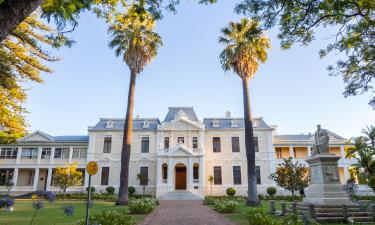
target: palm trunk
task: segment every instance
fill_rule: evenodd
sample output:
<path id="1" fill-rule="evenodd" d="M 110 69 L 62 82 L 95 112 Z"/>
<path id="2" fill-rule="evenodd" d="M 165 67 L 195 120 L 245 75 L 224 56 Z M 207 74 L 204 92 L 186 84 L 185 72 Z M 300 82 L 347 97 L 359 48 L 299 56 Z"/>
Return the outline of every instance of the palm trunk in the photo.
<path id="1" fill-rule="evenodd" d="M 45 0 L 6 0 L 0 4 L 0 43 L 28 16 L 40 6 Z"/>
<path id="2" fill-rule="evenodd" d="M 247 78 L 242 78 L 243 90 L 243 97 L 244 111 L 245 133 L 245 143 L 247 162 L 248 187 L 248 194 L 246 202 L 246 205 L 251 206 L 259 206 L 259 201 L 257 191 L 257 184 L 255 166 L 255 147 L 253 129 L 252 118 L 250 106 L 250 100 L 248 82 L 249 82 Z"/>
<path id="3" fill-rule="evenodd" d="M 132 132 L 132 122 L 133 114 L 134 98 L 136 78 L 137 73 L 135 71 L 131 71 L 128 95 L 128 101 L 127 110 L 124 127 L 123 136 L 123 143 L 121 157 L 120 183 L 117 204 L 120 205 L 128 205 L 128 194 L 129 172 L 129 167 L 131 150 Z"/>

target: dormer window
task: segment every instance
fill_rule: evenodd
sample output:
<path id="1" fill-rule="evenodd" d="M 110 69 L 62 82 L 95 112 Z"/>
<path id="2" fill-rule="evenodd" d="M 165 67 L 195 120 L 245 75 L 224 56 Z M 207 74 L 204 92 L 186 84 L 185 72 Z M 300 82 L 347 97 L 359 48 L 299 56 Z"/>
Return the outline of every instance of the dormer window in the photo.
<path id="1" fill-rule="evenodd" d="M 108 120 L 106 123 L 106 128 L 113 128 L 113 127 L 114 124 L 112 120 Z"/>
<path id="2" fill-rule="evenodd" d="M 143 128 L 149 128 L 150 126 L 150 124 L 148 120 L 145 120 L 143 123 Z"/>
<path id="3" fill-rule="evenodd" d="M 213 119 L 212 126 L 217 128 L 220 127 L 219 121 L 215 119 L 214 121 Z"/>
<path id="4" fill-rule="evenodd" d="M 232 120 L 231 123 L 231 127 L 238 127 L 238 122 L 234 120 Z"/>

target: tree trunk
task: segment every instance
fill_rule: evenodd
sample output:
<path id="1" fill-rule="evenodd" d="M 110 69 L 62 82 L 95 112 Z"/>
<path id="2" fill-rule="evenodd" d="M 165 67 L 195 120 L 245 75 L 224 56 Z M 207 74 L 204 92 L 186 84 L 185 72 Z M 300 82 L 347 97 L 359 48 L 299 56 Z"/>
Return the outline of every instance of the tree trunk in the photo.
<path id="1" fill-rule="evenodd" d="M 257 191 L 257 185 L 255 161 L 255 147 L 253 130 L 252 117 L 250 106 L 250 100 L 248 83 L 248 79 L 244 78 L 242 79 L 243 89 L 243 99 L 244 111 L 245 133 L 245 143 L 247 162 L 248 187 L 248 194 L 246 202 L 246 205 L 251 206 L 259 206 L 259 201 Z"/>
<path id="2" fill-rule="evenodd" d="M 18 26 L 21 22 L 41 5 L 45 0 L 5 0 L 0 6 L 0 43 Z"/>
<path id="3" fill-rule="evenodd" d="M 131 150 L 132 132 L 132 126 L 133 120 L 132 122 L 133 114 L 134 98 L 136 79 L 137 75 L 135 71 L 131 71 L 128 95 L 128 102 L 126 115 L 123 134 L 123 143 L 121 157 L 120 183 L 117 204 L 120 205 L 128 205 L 128 194 L 129 172 L 129 167 Z"/>

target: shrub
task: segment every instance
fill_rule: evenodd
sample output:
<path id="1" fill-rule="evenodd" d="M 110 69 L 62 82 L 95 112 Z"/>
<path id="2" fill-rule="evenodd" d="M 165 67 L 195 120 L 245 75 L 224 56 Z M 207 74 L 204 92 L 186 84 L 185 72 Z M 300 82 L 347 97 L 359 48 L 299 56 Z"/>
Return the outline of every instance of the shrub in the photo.
<path id="1" fill-rule="evenodd" d="M 111 186 L 108 186 L 106 189 L 107 194 L 112 195 L 115 193 L 115 188 Z"/>
<path id="2" fill-rule="evenodd" d="M 278 223 L 272 218 L 269 215 L 266 211 L 261 208 L 253 207 L 255 208 L 250 208 L 244 213 L 244 217 L 245 217 L 249 224 L 254 225 L 278 225 Z"/>
<path id="3" fill-rule="evenodd" d="M 5 196 L 7 197 L 5 197 L 1 199 L 0 200 L 0 208 L 7 207 L 13 207 L 15 202 L 15 200 L 13 198 L 9 197 Z"/>
<path id="4" fill-rule="evenodd" d="M 144 197 L 146 198 L 142 198 L 136 199 L 134 198 L 130 199 L 129 204 L 129 209 L 131 213 L 136 214 L 147 214 L 154 210 L 158 204 L 158 200 L 154 198 L 148 197 Z"/>
<path id="5" fill-rule="evenodd" d="M 129 197 L 133 196 L 135 194 L 136 190 L 133 186 L 129 186 L 128 189 L 128 193 Z"/>
<path id="6" fill-rule="evenodd" d="M 205 205 L 214 205 L 216 200 L 216 198 L 212 196 L 205 196 L 203 202 Z"/>
<path id="7" fill-rule="evenodd" d="M 226 189 L 226 193 L 227 195 L 232 197 L 233 196 L 236 194 L 236 190 L 234 188 L 230 187 Z"/>
<path id="8" fill-rule="evenodd" d="M 129 214 L 127 210 L 103 210 L 101 213 L 90 217 L 90 224 L 111 225 L 134 225 L 136 224 L 132 217 Z M 76 222 L 76 225 L 85 225 L 85 219 L 81 219 Z"/>
<path id="9" fill-rule="evenodd" d="M 272 187 L 268 187 L 267 189 L 267 193 L 272 199 L 274 197 L 277 191 L 276 188 Z"/>
<path id="10" fill-rule="evenodd" d="M 222 213 L 233 213 L 235 212 L 238 205 L 238 203 L 236 201 L 232 200 L 224 200 L 220 201 L 215 201 L 214 206 L 214 208 L 217 212 Z"/>
<path id="11" fill-rule="evenodd" d="M 95 193 L 96 190 L 95 187 L 90 187 L 90 191 L 91 193 Z M 89 191 L 89 187 L 87 187 L 86 189 L 87 193 Z"/>

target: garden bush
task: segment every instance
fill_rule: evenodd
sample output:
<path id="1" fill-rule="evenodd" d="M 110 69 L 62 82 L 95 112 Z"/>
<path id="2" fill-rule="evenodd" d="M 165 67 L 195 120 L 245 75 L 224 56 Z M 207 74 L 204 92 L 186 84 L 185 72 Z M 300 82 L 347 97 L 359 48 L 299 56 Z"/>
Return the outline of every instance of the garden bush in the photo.
<path id="1" fill-rule="evenodd" d="M 128 189 L 128 193 L 129 197 L 133 196 L 135 194 L 136 190 L 133 186 L 129 186 Z"/>
<path id="2" fill-rule="evenodd" d="M 136 223 L 132 217 L 129 214 L 127 210 L 104 210 L 100 213 L 90 217 L 90 224 L 111 225 L 135 225 Z M 85 219 L 81 219 L 76 222 L 76 225 L 85 225 Z"/>
<path id="3" fill-rule="evenodd" d="M 111 186 L 108 186 L 106 189 L 106 193 L 110 195 L 113 195 L 115 192 L 115 188 Z"/>
<path id="4" fill-rule="evenodd" d="M 95 187 L 90 187 L 90 192 L 93 193 L 95 193 L 96 190 Z M 86 189 L 86 192 L 88 192 L 89 190 L 88 186 Z"/>
<path id="5" fill-rule="evenodd" d="M 238 203 L 236 201 L 232 200 L 223 200 L 219 201 L 215 201 L 214 206 L 214 208 L 217 212 L 222 213 L 233 213 L 235 212 L 238 205 Z"/>
<path id="6" fill-rule="evenodd" d="M 293 197 L 292 195 L 276 195 L 271 198 L 269 195 L 264 196 L 266 195 L 259 194 L 258 196 L 259 200 L 269 200 L 286 201 L 302 201 L 303 198 L 302 197 L 298 195 L 297 197 L 297 195 Z"/>
<path id="7" fill-rule="evenodd" d="M 152 197 L 146 197 L 142 198 L 138 198 L 140 199 L 132 198 L 130 199 L 129 204 L 129 211 L 134 214 L 147 214 L 154 210 L 157 206 L 159 204 L 158 200 Z"/>
<path id="8" fill-rule="evenodd" d="M 272 200 L 275 195 L 277 191 L 275 187 L 268 187 L 267 189 L 267 193 L 270 197 Z"/>
<path id="9" fill-rule="evenodd" d="M 216 200 L 216 198 L 212 196 L 205 196 L 203 202 L 203 204 L 208 205 L 214 205 Z"/>
<path id="10" fill-rule="evenodd" d="M 276 220 L 269 216 L 269 214 L 264 210 L 262 208 L 254 207 L 255 208 L 250 208 L 244 213 L 244 217 L 245 217 L 249 224 L 254 225 L 279 225 L 279 224 Z"/>
<path id="11" fill-rule="evenodd" d="M 234 188 L 230 187 L 226 189 L 226 194 L 231 197 L 232 197 L 236 194 L 236 190 Z"/>

